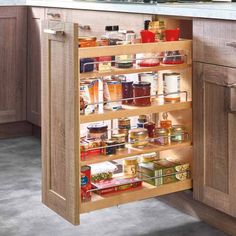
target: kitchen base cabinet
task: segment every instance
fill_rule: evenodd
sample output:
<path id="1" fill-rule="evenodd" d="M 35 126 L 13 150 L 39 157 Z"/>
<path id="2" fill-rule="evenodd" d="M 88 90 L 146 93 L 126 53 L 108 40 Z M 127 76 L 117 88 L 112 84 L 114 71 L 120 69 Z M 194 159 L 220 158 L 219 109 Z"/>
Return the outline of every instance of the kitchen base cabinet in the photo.
<path id="1" fill-rule="evenodd" d="M 12 122 L 21 121 L 26 119 L 26 70 L 27 36 L 27 7 L 0 7 L 0 57 L 1 55 L 0 65 L 0 123 L 7 123 Z"/>
<path id="2" fill-rule="evenodd" d="M 105 196 L 101 196 L 95 193 L 91 193 L 91 199 L 86 201 L 81 201 L 81 167 L 89 164 L 93 164 L 105 161 L 121 159 L 126 157 L 153 152 L 167 152 L 166 156 L 174 153 L 182 157 L 186 155 L 190 160 L 192 155 L 191 141 L 163 146 L 149 143 L 146 147 L 140 148 L 136 147 L 132 147 L 126 142 L 124 152 L 108 157 L 102 154 L 81 161 L 80 132 L 81 125 L 99 121 L 109 121 L 126 116 L 132 117 L 142 114 L 148 115 L 169 112 L 176 115 L 176 124 L 181 124 L 185 119 L 191 131 L 191 111 L 192 106 L 191 97 L 191 87 L 186 88 L 187 81 L 191 79 L 191 62 L 192 40 L 184 40 L 173 42 L 162 42 L 154 43 L 97 47 L 91 48 L 78 48 L 78 24 L 68 23 L 52 20 L 50 21 L 45 21 L 43 26 L 42 83 L 42 150 L 43 172 L 43 202 L 49 207 L 73 224 L 79 224 L 80 218 L 80 214 L 116 205 L 185 190 L 192 188 L 192 180 L 187 178 L 183 180 L 159 186 L 154 186 L 145 182 L 141 188 L 130 191 L 121 192 Z M 181 88 L 190 92 L 187 99 L 185 91 L 181 96 L 181 101 L 177 103 L 165 103 L 158 101 L 147 107 L 124 106 L 123 109 L 115 111 L 103 111 L 88 115 L 82 115 L 80 112 L 80 82 L 96 77 L 112 76 L 121 73 L 116 69 L 109 71 L 99 71 L 91 73 L 78 73 L 80 59 L 89 57 L 94 58 L 101 56 L 128 54 L 149 53 L 155 51 L 161 52 L 169 50 L 182 50 L 186 52 L 187 58 L 186 63 L 179 65 L 168 66 L 162 65 L 151 68 L 155 71 L 168 69 L 169 70 L 188 71 L 188 76 L 183 80 Z M 152 70 L 148 68 L 136 67 L 125 70 L 121 70 L 123 74 L 128 74 L 139 73 Z"/>
<path id="3" fill-rule="evenodd" d="M 41 45 L 42 41 L 41 32 L 41 23 L 44 19 L 44 15 L 45 9 L 43 8 L 29 8 L 28 11 L 28 50 L 27 54 L 28 62 L 27 60 L 28 65 L 27 78 L 27 120 L 33 124 L 41 127 Z"/>
<path id="4" fill-rule="evenodd" d="M 222 211 L 232 216 L 236 217 L 236 173 L 235 169 L 236 163 L 236 113 L 236 100 L 235 96 L 236 92 L 236 69 L 232 68 L 214 65 L 195 62 L 193 74 L 193 123 L 194 161 L 193 165 L 194 169 L 194 198 L 214 208 Z"/>

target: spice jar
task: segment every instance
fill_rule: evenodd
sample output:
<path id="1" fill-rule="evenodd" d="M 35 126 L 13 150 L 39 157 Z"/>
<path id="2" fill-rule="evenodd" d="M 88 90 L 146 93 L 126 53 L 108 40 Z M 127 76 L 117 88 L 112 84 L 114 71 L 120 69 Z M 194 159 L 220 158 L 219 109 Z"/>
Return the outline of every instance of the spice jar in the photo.
<path id="1" fill-rule="evenodd" d="M 168 139 L 168 133 L 167 129 L 163 128 L 156 128 L 154 132 L 154 142 L 160 145 L 167 145 L 169 144 Z"/>
<path id="2" fill-rule="evenodd" d="M 114 140 L 111 140 L 110 139 L 103 141 L 103 142 L 102 146 L 104 147 L 102 152 L 103 152 L 104 155 L 115 155 L 116 153 L 116 144 Z"/>
<path id="3" fill-rule="evenodd" d="M 121 129 L 130 129 L 131 127 L 131 120 L 129 118 L 123 117 L 125 118 L 119 118 L 118 121 L 118 128 Z"/>
<path id="4" fill-rule="evenodd" d="M 89 37 L 79 37 L 78 39 L 79 47 L 83 48 L 86 47 L 93 47 L 97 46 L 96 43 L 97 38 L 93 36 Z"/>
<path id="5" fill-rule="evenodd" d="M 164 101 L 167 102 L 171 102 L 175 103 L 176 102 L 180 102 L 180 74 L 178 73 L 164 73 L 163 76 L 164 95 Z"/>
<path id="6" fill-rule="evenodd" d="M 134 101 L 134 105 L 137 106 L 150 106 L 151 104 L 150 94 L 151 88 L 151 83 L 145 82 L 137 82 L 133 84 L 133 89 Z"/>
<path id="7" fill-rule="evenodd" d="M 140 81 L 147 82 L 151 83 L 151 95 L 156 97 L 151 97 L 152 102 L 153 101 L 155 100 L 158 93 L 158 74 L 156 73 L 140 73 L 139 76 Z"/>
<path id="8" fill-rule="evenodd" d="M 115 66 L 118 68 L 129 68 L 133 67 L 133 55 L 128 55 L 124 54 L 126 55 L 119 55 L 115 56 Z M 118 40 L 117 45 L 126 45 L 131 43 L 132 42 L 124 41 L 119 41 Z"/>
<path id="9" fill-rule="evenodd" d="M 144 128 L 144 125 L 147 121 L 147 116 L 145 115 L 139 115 L 137 126 L 139 128 Z"/>
<path id="10" fill-rule="evenodd" d="M 127 177 L 132 178 L 137 176 L 138 168 L 138 161 L 137 157 L 130 157 L 132 158 L 128 158 L 123 161 L 123 170 L 125 177 Z"/>
<path id="11" fill-rule="evenodd" d="M 122 81 L 122 99 L 128 99 L 126 100 L 122 100 L 122 104 L 132 104 L 133 102 L 133 81 Z"/>
<path id="12" fill-rule="evenodd" d="M 108 126 L 104 124 L 100 123 L 95 123 L 97 124 L 92 124 L 87 127 L 88 131 L 87 137 L 90 139 L 97 139 L 104 140 L 108 138 Z"/>
<path id="13" fill-rule="evenodd" d="M 129 138 L 130 142 L 133 147 L 143 147 L 147 145 L 148 143 L 148 133 L 147 129 L 141 128 L 135 128 L 137 129 L 133 129 L 129 131 Z"/>
<path id="14" fill-rule="evenodd" d="M 188 140 L 188 136 L 189 136 L 187 132 L 186 131 L 185 127 L 181 125 L 173 125 L 172 129 L 171 130 L 171 141 L 176 142 L 183 142 Z"/>
<path id="15" fill-rule="evenodd" d="M 125 139 L 127 143 L 128 141 L 129 133 L 129 129 L 127 129 L 121 128 L 123 129 L 119 129 L 118 132 L 120 134 L 124 134 L 125 135 Z"/>
<path id="16" fill-rule="evenodd" d="M 125 148 L 126 137 L 125 134 L 113 134 L 112 136 L 112 140 L 116 142 L 114 143 L 118 146 L 116 146 L 117 149 L 121 149 Z"/>

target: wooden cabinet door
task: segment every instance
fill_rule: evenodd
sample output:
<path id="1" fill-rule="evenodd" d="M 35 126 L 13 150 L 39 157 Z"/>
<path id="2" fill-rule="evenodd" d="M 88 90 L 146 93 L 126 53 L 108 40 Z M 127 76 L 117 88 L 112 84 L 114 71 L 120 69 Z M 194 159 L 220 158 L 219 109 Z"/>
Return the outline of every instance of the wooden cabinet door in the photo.
<path id="1" fill-rule="evenodd" d="M 0 77 L 0 123 L 5 123 L 19 121 L 26 119 L 26 98 L 25 94 L 26 88 L 26 65 L 27 21 L 27 9 L 23 7 L 1 7 L 0 10 Z"/>
<path id="2" fill-rule="evenodd" d="M 41 22 L 44 18 L 44 8 L 29 8 L 28 11 L 28 60 L 27 83 L 27 120 L 36 125 L 41 127 L 41 45 L 42 41 L 41 26 Z"/>
<path id="3" fill-rule="evenodd" d="M 226 213 L 232 216 L 236 217 L 236 128 L 236 69 L 226 67 L 200 63 L 194 63 L 193 84 L 193 125 L 194 173 L 193 174 L 194 198 L 210 206 Z"/>

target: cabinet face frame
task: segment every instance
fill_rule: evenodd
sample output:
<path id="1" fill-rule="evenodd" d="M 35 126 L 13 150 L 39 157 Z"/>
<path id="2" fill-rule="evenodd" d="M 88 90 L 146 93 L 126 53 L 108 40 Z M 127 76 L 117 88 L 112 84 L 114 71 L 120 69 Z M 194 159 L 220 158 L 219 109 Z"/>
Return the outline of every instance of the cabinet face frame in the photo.
<path id="1" fill-rule="evenodd" d="M 70 23 L 48 21 L 44 21 L 42 25 L 42 30 L 49 29 L 62 29 L 65 35 L 54 35 L 43 33 L 43 40 L 42 69 L 43 72 L 42 81 L 42 113 L 44 114 L 42 120 L 42 154 L 43 176 L 43 203 L 73 224 L 79 224 L 80 184 L 80 171 L 79 138 L 78 134 L 79 130 L 79 118 L 78 113 L 79 109 L 78 88 L 78 49 L 77 45 L 78 31 L 78 25 Z"/>

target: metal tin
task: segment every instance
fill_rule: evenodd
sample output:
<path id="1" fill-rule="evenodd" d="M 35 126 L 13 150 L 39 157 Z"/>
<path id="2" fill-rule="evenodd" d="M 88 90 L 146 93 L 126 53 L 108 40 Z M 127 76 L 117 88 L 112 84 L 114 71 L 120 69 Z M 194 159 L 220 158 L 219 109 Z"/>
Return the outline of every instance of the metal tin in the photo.
<path id="1" fill-rule="evenodd" d="M 163 75 L 164 97 L 164 101 L 167 102 L 179 102 L 180 100 L 180 73 L 164 73 Z"/>
<path id="2" fill-rule="evenodd" d="M 90 190 L 91 190 L 91 167 L 89 166 L 82 166 L 81 169 L 81 197 L 82 201 L 89 200 L 91 197 L 91 192 L 87 192 Z"/>

